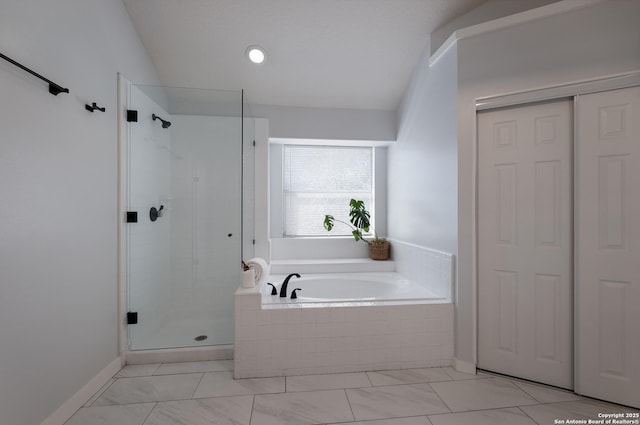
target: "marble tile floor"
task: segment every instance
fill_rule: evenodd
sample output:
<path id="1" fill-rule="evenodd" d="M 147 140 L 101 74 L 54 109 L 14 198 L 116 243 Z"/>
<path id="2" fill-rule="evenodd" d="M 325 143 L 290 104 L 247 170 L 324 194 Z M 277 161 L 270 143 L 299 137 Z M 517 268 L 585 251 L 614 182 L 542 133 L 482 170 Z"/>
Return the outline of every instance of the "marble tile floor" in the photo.
<path id="1" fill-rule="evenodd" d="M 598 419 L 598 413 L 638 412 L 630 408 L 578 396 L 568 391 L 485 373 L 470 375 L 458 372 L 449 367 L 250 379 L 234 380 L 232 375 L 233 361 L 199 362 L 138 365 L 126 366 L 67 421 L 65 425 L 303 425 L 311 424 L 406 425 L 538 425 L 556 424 L 555 420 L 580 419 Z"/>

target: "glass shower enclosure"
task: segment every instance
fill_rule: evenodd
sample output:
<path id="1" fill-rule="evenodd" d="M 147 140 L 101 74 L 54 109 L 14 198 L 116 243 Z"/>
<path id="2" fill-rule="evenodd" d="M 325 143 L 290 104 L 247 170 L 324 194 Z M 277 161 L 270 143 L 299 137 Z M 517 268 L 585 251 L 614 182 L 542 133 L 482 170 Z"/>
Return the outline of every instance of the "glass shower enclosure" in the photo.
<path id="1" fill-rule="evenodd" d="M 228 91 L 131 85 L 128 90 L 127 108 L 128 134 L 127 170 L 128 182 L 126 264 L 129 350 L 139 350 L 233 344 L 234 332 L 233 294 L 241 279 L 241 259 L 253 257 L 253 119 L 240 91 Z"/>

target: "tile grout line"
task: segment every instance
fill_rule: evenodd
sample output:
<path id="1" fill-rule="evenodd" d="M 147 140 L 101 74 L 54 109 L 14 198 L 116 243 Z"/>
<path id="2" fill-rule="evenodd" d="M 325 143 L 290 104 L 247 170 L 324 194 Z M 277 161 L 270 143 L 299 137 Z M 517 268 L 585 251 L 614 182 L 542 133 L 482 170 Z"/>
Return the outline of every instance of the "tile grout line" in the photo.
<path id="1" fill-rule="evenodd" d="M 455 380 L 449 377 L 449 379 L 445 380 L 432 380 L 412 382 L 406 382 L 390 383 L 379 385 L 374 385 L 372 381 L 372 387 L 394 386 L 401 385 L 407 385 L 424 384 L 448 382 L 451 382 L 470 381 L 474 379 L 456 380 Z M 376 373 L 380 373 L 378 372 L 373 372 Z"/>
<path id="2" fill-rule="evenodd" d="M 192 398 L 174 398 L 163 400 L 157 400 L 141 401 L 122 403 L 110 404 L 106 405 L 94 406 L 89 407 L 105 407 L 126 406 L 155 403 L 156 404 L 164 403 L 169 402 L 174 402 L 191 401 L 189 400 L 197 401 L 213 399 L 217 399 L 252 396 L 259 395 L 281 394 L 285 393 L 260 393 L 256 394 L 244 394 L 228 395 L 208 397 Z"/>
<path id="3" fill-rule="evenodd" d="M 164 363 L 159 363 L 157 368 L 155 368 L 151 375 L 154 376 L 155 376 L 155 373 L 161 368 Z"/>
<path id="4" fill-rule="evenodd" d="M 347 402 L 349 406 L 350 411 L 353 418 L 353 422 L 354 422 L 358 419 L 355 418 L 355 414 L 354 414 L 350 399 L 349 398 L 347 391 L 347 389 L 343 389 Z"/>
<path id="5" fill-rule="evenodd" d="M 449 413 L 439 413 L 427 415 L 430 416 L 447 415 L 451 414 L 466 413 L 480 412 L 500 410 L 511 409 L 519 409 L 520 407 L 537 406 L 536 403 L 532 405 L 511 406 L 495 407 L 489 407 L 477 409 L 467 410 L 456 411 L 452 411 Z"/>
<path id="6" fill-rule="evenodd" d="M 520 406 L 517 406 L 516 409 L 517 409 L 521 412 L 527 417 L 533 421 L 533 422 L 537 424 L 539 423 L 535 420 L 522 409 L 521 410 Z"/>
<path id="7" fill-rule="evenodd" d="M 388 387 L 410 386 L 428 384 L 432 383 L 451 382 L 449 381 L 428 381 L 426 382 L 402 383 L 391 384 L 379 385 L 377 386 L 373 385 L 369 387 L 365 387 L 349 388 L 347 389 L 376 389 Z"/>
<path id="8" fill-rule="evenodd" d="M 519 383 L 539 388 L 545 390 L 554 391 L 564 393 L 578 397 L 577 399 L 571 400 L 555 401 L 557 402 L 574 401 L 578 401 L 584 399 L 584 397 L 577 394 L 573 391 L 559 388 L 540 383 L 526 382 L 509 379 L 509 381 L 513 382 L 518 388 L 537 401 L 541 404 L 545 404 L 554 403 L 554 401 L 546 402 L 541 401 L 537 399 L 534 395 L 518 384 Z"/>
<path id="9" fill-rule="evenodd" d="M 540 424 L 520 409 L 520 406 L 508 406 L 504 407 L 496 407 L 477 409 L 470 410 L 454 411 L 447 413 L 439 413 L 426 415 L 428 419 L 431 417 L 441 416 L 445 416 L 457 414 L 473 413 L 478 412 L 482 412 L 499 411 L 509 409 L 517 409 L 530 419 L 536 424 L 542 425 L 544 424 Z M 525 405 L 528 406 L 535 406 L 533 405 Z"/>
<path id="10" fill-rule="evenodd" d="M 247 425 L 250 425 L 253 419 L 253 414 L 255 403 L 255 395 L 252 395 L 252 403 L 250 413 L 249 424 Z"/>
<path id="11" fill-rule="evenodd" d="M 142 425 L 144 425 L 149 419 L 154 409 L 157 407 L 158 403 L 159 402 L 154 402 L 154 405 L 145 418 L 141 424 Z"/>
<path id="12" fill-rule="evenodd" d="M 526 396 L 530 398 L 532 400 L 536 402 L 536 404 L 544 404 L 537 399 L 519 386 L 513 381 L 508 381 L 514 388 L 520 391 Z"/>
<path id="13" fill-rule="evenodd" d="M 530 397 L 537 402 L 539 403 L 537 404 L 545 404 L 534 396 L 534 395 L 529 392 L 524 388 L 517 384 L 517 381 L 511 381 L 519 390 L 523 391 L 526 395 Z"/>
<path id="14" fill-rule="evenodd" d="M 449 411 L 450 413 L 454 413 L 453 412 L 449 405 L 444 401 L 433 387 L 428 383 L 426 383 L 426 384 L 436 396 L 443 404 Z M 448 382 L 450 381 L 446 381 L 444 382 Z"/>
<path id="15" fill-rule="evenodd" d="M 368 381 L 369 381 L 370 387 L 374 387 L 373 382 L 370 377 L 368 372 L 366 370 L 365 373 L 364 371 L 365 375 L 366 376 Z"/>
<path id="16" fill-rule="evenodd" d="M 190 398 L 188 399 L 194 399 L 195 393 L 196 393 L 198 388 L 199 388 L 201 384 L 203 379 L 206 372 L 202 372 L 202 373 L 197 385 L 196 385 Z"/>

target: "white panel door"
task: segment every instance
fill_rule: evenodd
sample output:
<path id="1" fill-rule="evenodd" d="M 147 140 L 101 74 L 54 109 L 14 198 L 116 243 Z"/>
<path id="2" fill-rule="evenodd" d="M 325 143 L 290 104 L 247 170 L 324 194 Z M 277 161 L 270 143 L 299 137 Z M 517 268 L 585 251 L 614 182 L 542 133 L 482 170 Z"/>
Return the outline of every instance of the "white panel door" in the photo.
<path id="1" fill-rule="evenodd" d="M 478 159 L 478 364 L 480 368 L 567 388 L 573 388 L 572 178 L 573 134 L 572 101 L 565 100 L 478 113 L 479 154 Z"/>
<path id="2" fill-rule="evenodd" d="M 624 89 L 580 96 L 578 100 L 576 162 L 577 179 L 576 228 L 577 267 L 576 271 L 577 315 L 576 391 L 582 394 L 640 408 L 640 87 Z"/>

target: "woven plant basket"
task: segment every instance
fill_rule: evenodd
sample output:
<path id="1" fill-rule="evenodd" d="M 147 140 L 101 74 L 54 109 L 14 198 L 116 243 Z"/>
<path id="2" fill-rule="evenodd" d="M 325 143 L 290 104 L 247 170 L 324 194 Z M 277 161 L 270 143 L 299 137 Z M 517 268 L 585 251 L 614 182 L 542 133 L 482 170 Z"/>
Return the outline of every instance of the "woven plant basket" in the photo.
<path id="1" fill-rule="evenodd" d="M 389 260 L 389 254 L 390 244 L 387 240 L 383 243 L 371 243 L 368 245 L 370 258 L 374 260 Z"/>

